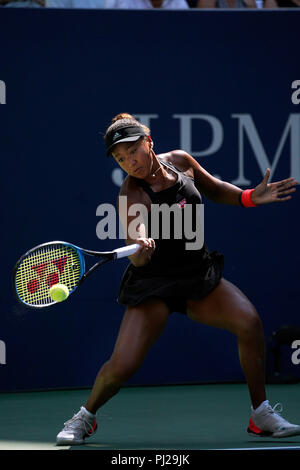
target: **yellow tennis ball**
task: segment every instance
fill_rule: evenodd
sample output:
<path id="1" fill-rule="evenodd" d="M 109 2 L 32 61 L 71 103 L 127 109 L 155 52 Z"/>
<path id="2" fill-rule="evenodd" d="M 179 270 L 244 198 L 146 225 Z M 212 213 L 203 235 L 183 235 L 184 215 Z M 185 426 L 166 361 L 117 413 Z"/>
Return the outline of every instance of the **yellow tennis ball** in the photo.
<path id="1" fill-rule="evenodd" d="M 49 294 L 53 301 L 60 302 L 66 300 L 69 295 L 69 292 L 68 287 L 62 284 L 55 284 L 50 288 L 49 293 Z"/>

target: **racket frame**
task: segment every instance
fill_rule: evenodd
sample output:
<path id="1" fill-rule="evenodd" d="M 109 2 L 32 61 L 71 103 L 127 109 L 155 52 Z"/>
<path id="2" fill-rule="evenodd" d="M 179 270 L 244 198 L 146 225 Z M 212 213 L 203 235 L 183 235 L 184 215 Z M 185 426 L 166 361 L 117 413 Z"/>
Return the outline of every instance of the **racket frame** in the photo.
<path id="1" fill-rule="evenodd" d="M 80 287 L 86 278 L 102 265 L 109 261 L 117 259 L 129 255 L 128 252 L 133 251 L 138 249 L 139 245 L 132 245 L 132 249 L 125 247 L 111 251 L 101 252 L 85 249 L 71 243 L 63 241 L 52 241 L 43 243 L 32 248 L 21 256 L 14 266 L 12 275 L 13 279 L 14 293 L 17 300 L 24 305 L 30 308 L 43 308 L 51 306 L 58 303 L 56 300 L 48 304 L 35 305 L 29 304 L 22 300 L 18 294 L 16 282 L 16 274 L 19 267 L 23 260 L 36 250 L 51 245 L 63 245 L 76 250 L 78 254 L 80 262 L 80 270 L 79 279 L 76 285 L 69 291 L 69 295 L 71 294 Z M 101 260 L 94 264 L 86 272 L 85 269 L 86 265 L 85 261 L 84 254 L 96 257 L 101 257 Z"/>

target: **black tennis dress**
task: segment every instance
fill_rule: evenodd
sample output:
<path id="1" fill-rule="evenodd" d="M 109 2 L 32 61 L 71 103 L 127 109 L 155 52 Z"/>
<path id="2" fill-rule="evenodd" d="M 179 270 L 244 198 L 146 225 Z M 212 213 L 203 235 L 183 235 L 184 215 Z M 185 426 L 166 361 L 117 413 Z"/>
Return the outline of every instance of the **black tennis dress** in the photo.
<path id="1" fill-rule="evenodd" d="M 124 273 L 119 290 L 118 303 L 125 305 L 137 305 L 149 298 L 159 298 L 167 304 L 171 311 L 186 314 L 186 299 L 194 300 L 201 299 L 209 294 L 218 284 L 222 276 L 224 261 L 224 256 L 216 251 L 210 252 L 205 243 L 201 248 L 196 250 L 186 249 L 186 243 L 192 241 L 186 238 L 184 228 L 181 229 L 182 237 L 178 239 L 178 229 L 175 236 L 175 228 L 174 221 L 170 217 L 170 235 L 167 240 L 161 231 L 155 240 L 156 248 L 148 264 L 137 268 L 131 262 Z M 174 172 L 177 176 L 177 180 L 174 185 L 155 193 L 144 180 L 136 180 L 148 194 L 153 204 L 166 204 L 170 206 L 177 204 L 183 211 L 189 204 L 192 209 L 192 228 L 196 228 L 195 219 L 199 214 L 196 209 L 197 205 L 202 203 L 201 195 L 195 186 L 193 178 L 186 176 L 171 164 L 165 162 L 159 158 L 160 163 Z M 147 237 L 151 238 L 151 215 L 149 211 L 148 216 L 148 230 Z"/>

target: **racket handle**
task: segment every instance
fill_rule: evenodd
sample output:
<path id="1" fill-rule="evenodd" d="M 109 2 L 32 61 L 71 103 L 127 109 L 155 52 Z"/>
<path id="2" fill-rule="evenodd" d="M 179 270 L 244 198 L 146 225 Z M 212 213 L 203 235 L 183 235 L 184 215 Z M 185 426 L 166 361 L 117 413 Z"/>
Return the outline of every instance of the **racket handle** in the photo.
<path id="1" fill-rule="evenodd" d="M 114 252 L 116 253 L 116 257 L 117 259 L 129 256 L 133 254 L 137 251 L 140 246 L 139 244 L 133 244 L 121 248 L 115 249 Z"/>

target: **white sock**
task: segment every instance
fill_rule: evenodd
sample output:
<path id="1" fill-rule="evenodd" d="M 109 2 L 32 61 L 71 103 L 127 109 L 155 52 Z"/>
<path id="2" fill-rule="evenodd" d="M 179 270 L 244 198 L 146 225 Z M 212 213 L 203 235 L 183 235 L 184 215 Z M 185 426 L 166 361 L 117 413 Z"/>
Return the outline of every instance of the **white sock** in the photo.
<path id="1" fill-rule="evenodd" d="M 258 412 L 262 411 L 265 406 L 269 405 L 269 401 L 267 400 L 266 400 L 260 404 L 259 407 L 258 407 L 253 411 L 256 413 L 260 413 Z"/>
<path id="2" fill-rule="evenodd" d="M 83 406 L 82 405 L 81 410 L 85 416 L 89 419 L 93 419 L 97 416 L 91 413 Z"/>

